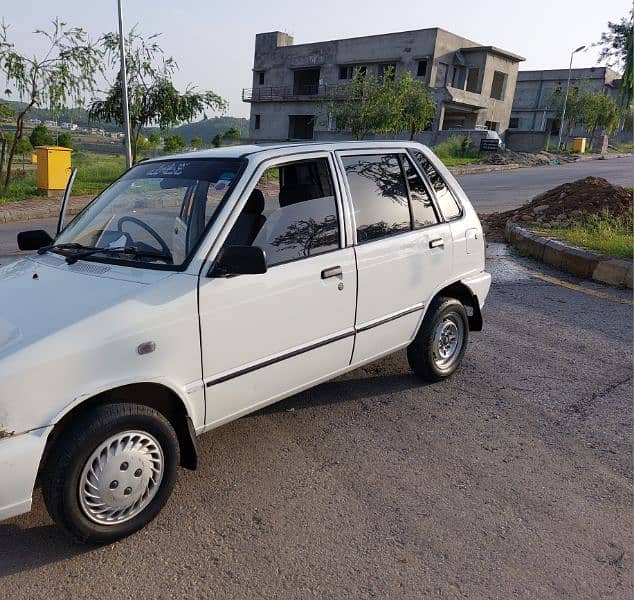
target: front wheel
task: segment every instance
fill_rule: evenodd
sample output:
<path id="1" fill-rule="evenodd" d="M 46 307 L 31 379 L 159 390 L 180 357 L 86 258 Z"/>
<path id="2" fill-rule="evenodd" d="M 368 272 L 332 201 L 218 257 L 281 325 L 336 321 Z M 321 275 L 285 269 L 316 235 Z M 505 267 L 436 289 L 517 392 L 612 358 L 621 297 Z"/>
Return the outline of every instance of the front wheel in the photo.
<path id="1" fill-rule="evenodd" d="M 155 517 L 167 501 L 175 483 L 179 460 L 179 443 L 173 428 L 163 415 L 146 406 L 122 403 L 100 405 L 72 423 L 61 435 L 43 471 L 42 489 L 45 503 L 51 517 L 76 539 L 87 543 L 102 544 L 110 543 L 127 536 L 143 527 Z"/>
<path id="2" fill-rule="evenodd" d="M 452 375 L 461 363 L 467 345 L 469 329 L 467 313 L 462 303 L 453 298 L 439 297 L 433 301 L 415 338 L 407 350 L 408 361 L 413 371 L 424 380 L 434 382 L 440 381 Z"/>

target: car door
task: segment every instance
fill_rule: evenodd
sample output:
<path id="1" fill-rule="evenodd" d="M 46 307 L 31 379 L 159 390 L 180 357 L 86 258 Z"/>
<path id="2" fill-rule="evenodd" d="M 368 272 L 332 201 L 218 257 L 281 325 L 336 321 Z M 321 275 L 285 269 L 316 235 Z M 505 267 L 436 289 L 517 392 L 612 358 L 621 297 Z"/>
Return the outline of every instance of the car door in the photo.
<path id="1" fill-rule="evenodd" d="M 217 425 L 311 385 L 348 366 L 354 342 L 354 320 L 356 296 L 356 267 L 353 247 L 346 247 L 341 198 L 335 187 L 332 157 L 327 153 L 313 153 L 309 155 L 271 161 L 261 165 L 254 179 L 257 183 L 245 190 L 239 215 L 226 239 L 229 245 L 257 245 L 265 250 L 268 271 L 262 274 L 221 277 L 200 276 L 199 305 L 201 331 L 203 376 L 206 387 L 206 421 L 208 428 Z"/>
<path id="2" fill-rule="evenodd" d="M 345 176 L 346 188 L 352 207 L 358 275 L 358 300 L 355 326 L 357 334 L 352 362 L 358 363 L 372 359 L 409 343 L 416 331 L 426 305 L 440 285 L 450 276 L 451 262 L 451 232 L 447 223 L 442 222 L 429 190 L 418 169 L 405 151 L 390 150 L 338 152 L 339 166 Z"/>

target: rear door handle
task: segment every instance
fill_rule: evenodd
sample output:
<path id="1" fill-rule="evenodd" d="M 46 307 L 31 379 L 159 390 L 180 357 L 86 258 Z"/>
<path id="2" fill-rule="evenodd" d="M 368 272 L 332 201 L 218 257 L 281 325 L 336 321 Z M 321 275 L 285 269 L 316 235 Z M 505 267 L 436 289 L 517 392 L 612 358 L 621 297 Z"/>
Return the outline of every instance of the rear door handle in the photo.
<path id="1" fill-rule="evenodd" d="M 443 248 L 444 246 L 444 242 L 442 238 L 438 238 L 438 239 L 431 240 L 429 243 L 429 248 Z"/>
<path id="2" fill-rule="evenodd" d="M 324 279 L 341 276 L 343 272 L 341 266 L 335 266 L 322 270 L 321 274 L 321 278 Z"/>

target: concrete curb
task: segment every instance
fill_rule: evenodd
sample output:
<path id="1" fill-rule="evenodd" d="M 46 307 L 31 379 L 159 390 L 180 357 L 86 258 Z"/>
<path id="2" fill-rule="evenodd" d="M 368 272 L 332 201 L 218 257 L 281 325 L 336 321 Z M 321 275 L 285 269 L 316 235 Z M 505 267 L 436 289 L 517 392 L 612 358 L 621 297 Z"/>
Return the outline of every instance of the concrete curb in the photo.
<path id="1" fill-rule="evenodd" d="M 519 250 L 546 264 L 579 277 L 615 287 L 632 289 L 633 279 L 633 263 L 629 261 L 611 258 L 601 254 L 567 245 L 559 241 L 542 237 L 531 231 L 508 221 L 505 230 L 505 237 L 508 242 Z"/>

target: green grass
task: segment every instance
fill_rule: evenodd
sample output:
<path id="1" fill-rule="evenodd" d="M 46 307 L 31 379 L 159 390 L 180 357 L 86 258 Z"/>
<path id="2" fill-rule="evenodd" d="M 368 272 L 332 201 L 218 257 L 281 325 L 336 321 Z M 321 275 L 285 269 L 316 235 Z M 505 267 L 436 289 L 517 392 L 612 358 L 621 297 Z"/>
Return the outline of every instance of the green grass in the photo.
<path id="1" fill-rule="evenodd" d="M 458 166 L 470 164 L 479 163 L 483 161 L 483 157 L 481 157 L 478 150 L 468 145 L 469 140 L 465 141 L 465 136 L 452 136 L 446 141 L 437 145 L 432 148 L 434 152 L 442 161 L 447 166 Z"/>
<path id="2" fill-rule="evenodd" d="M 591 215 L 583 222 L 574 224 L 569 228 L 535 229 L 538 233 L 559 239 L 566 242 L 611 256 L 621 258 L 632 259 L 634 251 L 634 237 L 632 215 L 617 217 L 606 211 L 599 215 Z"/>
<path id="3" fill-rule="evenodd" d="M 483 162 L 483 159 L 480 157 L 442 157 L 441 160 L 447 167 L 451 167 L 467 165 L 474 164 L 479 164 Z"/>
<path id="4" fill-rule="evenodd" d="M 81 153 L 78 152 L 73 155 L 73 166 L 77 167 L 78 171 L 73 187 L 73 194 L 78 195 L 84 195 L 97 194 L 112 183 L 116 179 L 125 171 L 125 161 L 123 157 Z"/>
<path id="5" fill-rule="evenodd" d="M 84 195 L 95 195 L 108 186 L 125 171 L 125 162 L 123 157 L 90 153 L 74 152 L 72 158 L 72 166 L 79 168 L 73 187 L 72 194 L 77 196 Z M 37 189 L 36 182 L 36 170 L 22 172 L 18 166 L 13 171 L 12 181 L 5 195 L 0 197 L 0 204 L 31 198 L 46 195 Z"/>

